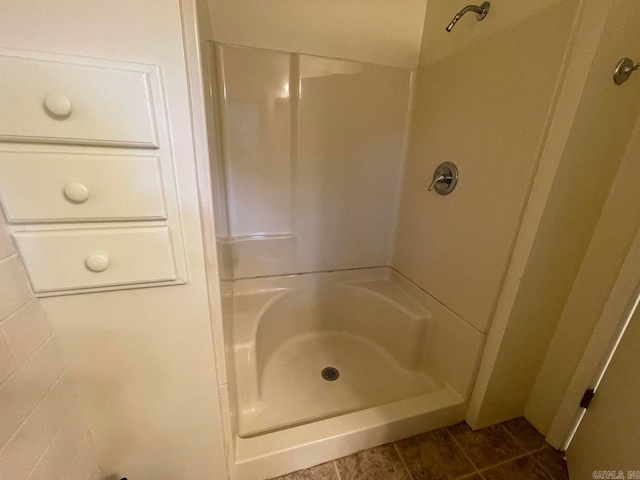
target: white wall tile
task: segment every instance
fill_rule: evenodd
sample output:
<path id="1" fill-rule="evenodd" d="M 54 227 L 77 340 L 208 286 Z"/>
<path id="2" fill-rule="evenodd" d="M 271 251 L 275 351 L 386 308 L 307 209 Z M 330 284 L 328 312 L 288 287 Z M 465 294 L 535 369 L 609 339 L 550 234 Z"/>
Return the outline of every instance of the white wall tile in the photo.
<path id="1" fill-rule="evenodd" d="M 87 432 L 76 408 L 71 413 L 52 442 L 57 457 L 64 468 L 70 465 L 74 458 Z"/>
<path id="2" fill-rule="evenodd" d="M 31 289 L 24 269 L 19 257 L 16 255 L 12 256 L 0 261 L 0 292 L 3 292 L 0 296 L 0 319 L 4 319 L 11 314 L 30 301 L 32 297 Z"/>
<path id="3" fill-rule="evenodd" d="M 67 468 L 72 478 L 82 480 L 102 480 L 102 474 L 94 455 L 90 438 L 78 414 L 74 410 L 75 402 L 68 379 L 64 374 L 64 367 L 52 335 L 52 330 L 39 300 L 34 298 L 22 263 L 11 240 L 0 207 L 0 480 L 69 480 L 65 474 Z"/>
<path id="4" fill-rule="evenodd" d="M 28 477 L 28 480 L 60 480 L 64 477 L 64 473 L 51 447 L 49 447 L 39 461 Z"/>
<path id="5" fill-rule="evenodd" d="M 5 258 L 15 253 L 15 248 L 11 239 L 10 233 L 7 227 L 6 221 L 3 215 L 2 209 L 0 207 L 0 260 Z"/>
<path id="6" fill-rule="evenodd" d="M 81 444 L 75 457 L 66 472 L 67 480 L 86 480 L 97 465 L 93 454 L 93 450 L 90 435 L 86 434 L 84 439 Z"/>
<path id="7" fill-rule="evenodd" d="M 17 369 L 17 365 L 6 341 L 4 337 L 0 331 L 0 384 L 13 373 Z"/>
<path id="8" fill-rule="evenodd" d="M 49 445 L 49 438 L 42 424 L 35 413 L 30 416 L 0 451 L 0 462 L 9 479 L 14 480 L 25 480 L 31 471 L 38 462 Z"/>
<path id="9" fill-rule="evenodd" d="M 38 415 L 45 425 L 51 436 L 54 437 L 69 415 L 74 406 L 74 399 L 69 382 L 68 378 L 63 374 L 47 394 L 38 407 Z"/>
<path id="10" fill-rule="evenodd" d="M 51 336 L 51 328 L 48 322 L 44 311 L 39 301 L 34 299 L 24 307 L 3 321 L 0 327 L 15 358 L 19 363 L 23 362 L 32 354 Z"/>
<path id="11" fill-rule="evenodd" d="M 10 378 L 0 385 L 0 447 L 6 443 L 29 415 L 35 406 L 36 402 L 28 383 L 20 371 L 18 371 Z"/>
<path id="12" fill-rule="evenodd" d="M 54 341 L 51 337 L 47 342 L 28 359 L 23 365 L 21 369 L 25 377 L 29 383 L 33 393 L 39 400 L 43 398 L 58 378 L 63 373 L 64 368 Z"/>

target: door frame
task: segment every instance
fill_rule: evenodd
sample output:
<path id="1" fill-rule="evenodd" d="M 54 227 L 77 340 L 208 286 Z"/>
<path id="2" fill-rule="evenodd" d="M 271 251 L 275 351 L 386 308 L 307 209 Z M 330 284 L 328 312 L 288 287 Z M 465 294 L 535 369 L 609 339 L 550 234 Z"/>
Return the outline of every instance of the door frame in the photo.
<path id="1" fill-rule="evenodd" d="M 640 300 L 640 230 L 638 230 L 601 314 L 553 421 L 546 438 L 547 442 L 565 451 L 577 430 L 586 410 L 579 405 L 587 388 L 596 389 L 609 363 Z"/>

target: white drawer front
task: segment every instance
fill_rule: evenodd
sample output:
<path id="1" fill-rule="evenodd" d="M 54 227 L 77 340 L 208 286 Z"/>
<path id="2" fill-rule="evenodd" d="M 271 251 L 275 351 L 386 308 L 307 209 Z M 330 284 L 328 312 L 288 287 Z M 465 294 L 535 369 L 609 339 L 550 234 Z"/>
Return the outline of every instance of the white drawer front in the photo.
<path id="1" fill-rule="evenodd" d="M 151 220 L 167 218 L 160 169 L 159 158 L 151 156 L 67 154 L 24 152 L 0 152 L 0 196 L 9 221 L 20 223 L 78 221 Z"/>
<path id="2" fill-rule="evenodd" d="M 0 55 L 0 140 L 143 147 L 158 147 L 158 142 L 152 103 L 150 81 L 148 72 L 76 64 Z"/>
<path id="3" fill-rule="evenodd" d="M 93 288 L 175 280 L 177 278 L 172 247 L 168 227 L 140 227 L 142 228 L 79 230 L 33 231 L 15 232 L 15 239 L 24 262 L 35 293 Z"/>

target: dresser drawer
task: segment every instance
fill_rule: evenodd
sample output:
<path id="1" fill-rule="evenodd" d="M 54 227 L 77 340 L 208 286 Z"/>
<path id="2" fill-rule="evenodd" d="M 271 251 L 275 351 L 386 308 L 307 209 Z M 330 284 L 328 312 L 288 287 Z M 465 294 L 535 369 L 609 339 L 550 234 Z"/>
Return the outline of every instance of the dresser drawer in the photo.
<path id="1" fill-rule="evenodd" d="M 169 281 L 177 279 L 171 240 L 168 227 L 141 227 L 137 228 L 77 230 L 28 231 L 16 232 L 14 236 L 35 293 L 70 290 L 93 289 L 112 286 Z"/>
<path id="2" fill-rule="evenodd" d="M 61 62 L 4 55 L 0 55 L 0 141 L 13 141 L 144 147 L 149 148 L 158 147 L 157 134 L 151 92 L 150 72 Z"/>
<path id="3" fill-rule="evenodd" d="M 154 220 L 167 218 L 160 169 L 159 159 L 153 156 L 68 154 L 23 152 L 0 152 L 0 195 L 8 220 L 18 223 L 55 222 L 134 220 Z"/>

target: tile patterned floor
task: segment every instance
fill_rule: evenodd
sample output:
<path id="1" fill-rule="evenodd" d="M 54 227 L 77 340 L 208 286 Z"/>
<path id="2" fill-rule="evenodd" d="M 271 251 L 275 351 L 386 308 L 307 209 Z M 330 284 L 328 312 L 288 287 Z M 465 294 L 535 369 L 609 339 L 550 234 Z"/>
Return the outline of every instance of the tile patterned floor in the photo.
<path id="1" fill-rule="evenodd" d="M 565 462 L 562 455 L 546 444 L 542 435 L 522 417 L 477 431 L 473 431 L 463 423 L 381 446 L 311 468 L 280 477 L 275 480 L 568 480 Z"/>

